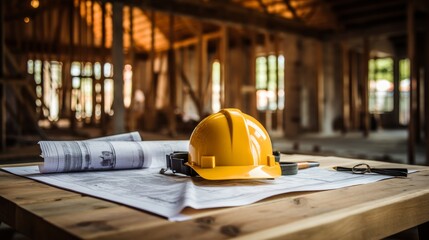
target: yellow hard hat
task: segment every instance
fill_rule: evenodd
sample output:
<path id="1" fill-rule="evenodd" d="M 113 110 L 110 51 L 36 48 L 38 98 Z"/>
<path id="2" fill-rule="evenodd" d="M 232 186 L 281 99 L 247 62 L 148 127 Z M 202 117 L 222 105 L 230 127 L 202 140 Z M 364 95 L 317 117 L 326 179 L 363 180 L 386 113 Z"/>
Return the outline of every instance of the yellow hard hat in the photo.
<path id="1" fill-rule="evenodd" d="M 248 179 L 275 178 L 281 176 L 281 169 L 279 163 L 275 162 L 270 138 L 265 128 L 254 118 L 236 109 L 231 108 L 222 110 L 209 116 L 200 122 L 191 135 L 189 149 L 188 160 L 185 164 L 194 170 L 197 174 L 206 179 L 213 180 L 240 179 Z"/>

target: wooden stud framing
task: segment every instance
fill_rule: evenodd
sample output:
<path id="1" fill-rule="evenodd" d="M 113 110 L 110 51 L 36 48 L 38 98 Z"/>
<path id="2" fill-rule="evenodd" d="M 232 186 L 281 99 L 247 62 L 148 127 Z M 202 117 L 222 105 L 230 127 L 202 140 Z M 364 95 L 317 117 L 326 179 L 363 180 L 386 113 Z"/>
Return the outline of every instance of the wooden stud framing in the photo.
<path id="1" fill-rule="evenodd" d="M 0 150 L 2 151 L 7 148 L 6 147 L 6 106 L 5 85 L 2 83 L 0 83 L 0 109 L 1 113 L 0 126 Z M 0 78 L 4 77 L 4 65 L 5 61 L 4 57 L 5 53 L 4 50 L 5 46 L 4 31 L 5 22 L 4 21 L 4 10 L 5 1 L 1 1 L 0 4 Z"/>
<path id="2" fill-rule="evenodd" d="M 341 56 L 342 62 L 341 60 L 342 70 L 341 68 L 342 76 L 341 75 L 342 82 L 342 117 L 343 115 L 342 132 L 346 134 L 349 130 L 350 124 L 350 71 L 349 73 L 350 66 L 349 55 L 349 51 L 346 41 L 345 43 L 344 41 L 340 43 L 341 49 Z"/>
<path id="3" fill-rule="evenodd" d="M 198 37 L 197 35 L 198 40 L 196 49 L 196 53 L 197 57 L 194 59 L 197 61 L 196 66 L 197 66 L 196 71 L 197 78 L 198 94 L 197 93 L 199 102 L 198 107 L 198 113 L 201 119 L 203 115 L 204 101 L 204 95 L 203 97 L 204 89 L 204 79 L 206 71 L 207 65 L 207 54 L 206 43 L 203 38 L 203 26 L 201 22 L 198 27 Z"/>
<path id="4" fill-rule="evenodd" d="M 114 1 L 113 4 L 113 17 L 112 15 L 113 27 L 112 59 L 114 71 L 113 80 L 114 78 L 114 96 L 113 105 L 114 113 L 113 124 L 114 133 L 120 133 L 125 131 L 125 112 L 123 100 L 124 99 L 123 92 L 123 70 L 124 66 L 123 37 L 123 3 Z"/>
<path id="5" fill-rule="evenodd" d="M 408 164 L 415 164 L 415 122 L 416 102 L 417 100 L 415 95 L 416 87 L 416 75 L 415 66 L 416 62 L 415 51 L 415 31 L 414 8 L 414 1 L 408 1 L 407 18 L 407 47 L 408 55 L 410 66 L 410 117 L 408 127 Z"/>
<path id="6" fill-rule="evenodd" d="M 269 63 L 269 56 L 271 52 L 271 34 L 268 32 L 266 32 L 265 35 L 265 47 L 266 67 L 266 76 L 267 82 L 265 90 L 268 91 L 268 87 L 270 83 L 270 76 L 269 72 L 270 68 Z M 269 102 L 264 112 L 264 116 L 263 123 L 268 132 L 270 132 L 272 129 L 272 113 L 270 109 L 269 108 Z"/>
<path id="7" fill-rule="evenodd" d="M 229 59 L 228 55 L 229 49 L 229 39 L 228 28 L 224 25 L 222 25 L 221 28 L 220 52 L 220 57 L 219 55 L 220 60 L 221 70 L 221 91 L 220 96 L 221 108 L 224 108 L 230 106 L 229 98 L 230 98 L 229 94 L 226 94 L 229 88 L 226 87 L 227 84 L 229 84 Z"/>
<path id="8" fill-rule="evenodd" d="M 138 120 L 139 116 L 135 112 L 135 93 L 137 89 L 140 89 L 140 82 L 136 76 L 135 71 L 136 73 L 135 51 L 134 30 L 135 30 L 133 21 L 134 17 L 134 9 L 133 5 L 128 7 L 129 11 L 129 40 L 128 59 L 128 63 L 134 68 L 131 81 L 132 82 L 132 86 L 130 104 L 129 108 L 127 110 L 128 121 L 127 125 L 129 130 L 132 131 L 136 130 L 138 125 Z"/>
<path id="9" fill-rule="evenodd" d="M 144 117 L 145 123 L 145 128 L 148 130 L 153 130 L 156 122 L 156 113 L 155 108 L 156 94 L 156 90 L 158 78 L 158 74 L 156 74 L 155 69 L 155 60 L 156 56 L 155 47 L 155 40 L 156 12 L 150 10 L 151 33 L 151 39 L 149 55 L 150 67 L 150 81 L 146 89 L 145 93 L 146 97 L 145 104 L 145 113 Z"/>
<path id="10" fill-rule="evenodd" d="M 282 130 L 282 124 L 283 116 L 282 112 L 278 109 L 278 102 L 279 82 L 279 63 L 278 59 L 280 54 L 279 47 L 279 35 L 278 33 L 274 33 L 274 54 L 276 58 L 275 61 L 275 79 L 276 83 L 275 92 L 275 97 L 276 105 L 277 109 L 275 113 L 276 121 L 275 126 L 274 126 L 276 130 Z"/>
<path id="11" fill-rule="evenodd" d="M 101 92 L 100 90 L 101 96 L 101 117 L 100 115 L 101 128 L 104 135 L 107 133 L 106 115 L 104 105 L 105 107 L 105 79 L 104 72 L 102 69 L 101 74 L 100 82 L 101 84 Z M 106 4 L 103 0 L 103 2 L 101 2 L 101 48 L 105 53 L 106 45 Z M 101 64 L 101 68 L 104 69 L 104 65 L 106 62 L 106 57 L 104 53 L 102 56 Z"/>
<path id="12" fill-rule="evenodd" d="M 369 135 L 369 118 L 368 93 L 369 89 L 368 88 L 368 74 L 369 72 L 368 65 L 370 57 L 370 51 L 369 40 L 368 38 L 364 38 L 363 43 L 363 48 L 362 69 L 362 113 L 363 133 L 364 137 L 368 137 Z"/>
<path id="13" fill-rule="evenodd" d="M 210 1 L 203 4 L 199 1 L 162 0 L 147 0 L 143 1 L 129 0 L 120 0 L 124 2 L 138 5 L 145 9 L 151 9 L 159 11 L 168 12 L 174 9 L 177 14 L 193 17 L 199 19 L 204 19 L 210 22 L 217 23 L 221 22 L 229 27 L 243 27 L 261 30 L 279 31 L 281 32 L 296 33 L 304 36 L 315 37 L 319 37 L 321 32 L 319 29 L 307 26 L 297 21 L 283 18 L 273 15 L 269 15 L 259 11 L 241 7 L 234 4 L 226 4 L 222 1 Z"/>
<path id="14" fill-rule="evenodd" d="M 316 111 L 317 113 L 315 117 L 316 117 L 316 123 L 317 129 L 315 130 L 319 131 L 323 128 L 322 123 L 323 119 L 324 107 L 324 84 L 323 53 L 323 43 L 322 43 L 318 41 L 315 43 L 316 53 L 316 60 L 317 75 L 316 90 L 317 98 L 316 96 L 317 102 Z"/>
<path id="15" fill-rule="evenodd" d="M 170 108 L 168 112 L 169 124 L 169 128 L 170 134 L 174 136 L 177 134 L 176 125 L 175 111 L 177 103 L 177 97 L 176 90 L 177 86 L 176 79 L 176 62 L 174 44 L 175 37 L 174 34 L 174 26 L 175 18 L 173 14 L 169 14 L 169 39 L 168 62 L 168 68 L 169 90 L 169 104 Z"/>
<path id="16" fill-rule="evenodd" d="M 256 34 L 253 30 L 250 34 L 250 42 L 251 40 L 250 53 L 250 60 L 249 64 L 250 74 L 249 72 L 250 82 L 249 80 L 250 85 L 254 90 L 251 92 L 249 109 L 250 111 L 250 115 L 251 115 L 256 118 L 257 117 L 256 96 Z"/>
<path id="17" fill-rule="evenodd" d="M 429 167 L 429 16 L 428 11 L 426 15 L 426 20 L 427 24 L 426 25 L 426 53 L 425 60 L 426 58 L 425 65 L 425 88 L 424 95 L 425 113 L 424 117 L 425 127 L 425 138 L 426 160 L 425 164 Z M 427 0 L 426 3 L 427 10 L 429 10 L 429 3 Z"/>
<path id="18" fill-rule="evenodd" d="M 394 86 L 393 93 L 394 104 L 393 107 L 394 123 L 395 127 L 400 125 L 399 121 L 400 113 L 399 109 L 400 107 L 400 84 L 399 59 L 396 55 L 394 58 L 393 56 L 393 82 Z"/>
<path id="19" fill-rule="evenodd" d="M 91 0 L 90 8 L 91 28 L 90 27 L 91 32 L 90 37 L 91 47 L 90 56 L 91 54 L 91 59 L 90 59 L 93 63 L 94 65 L 94 60 L 96 59 L 95 54 L 93 49 L 95 48 L 95 38 L 94 34 L 95 30 L 94 17 L 94 0 Z M 97 101 L 96 95 L 97 95 L 95 90 L 96 88 L 97 81 L 95 77 L 95 76 L 94 72 L 92 75 L 92 113 L 91 122 L 94 126 L 96 123 L 96 106 L 97 104 L 96 99 Z"/>

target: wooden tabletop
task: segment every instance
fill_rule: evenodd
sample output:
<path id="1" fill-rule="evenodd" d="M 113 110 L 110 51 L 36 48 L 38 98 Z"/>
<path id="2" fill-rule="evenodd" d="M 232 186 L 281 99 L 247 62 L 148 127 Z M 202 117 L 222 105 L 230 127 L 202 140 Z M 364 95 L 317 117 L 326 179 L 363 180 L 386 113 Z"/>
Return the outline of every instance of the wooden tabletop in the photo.
<path id="1" fill-rule="evenodd" d="M 281 156 L 289 161 L 301 161 L 306 160 L 319 161 L 322 167 L 349 166 L 364 162 L 377 167 L 403 167 L 420 170 L 404 178 L 395 178 L 368 184 L 326 191 L 282 194 L 247 206 L 204 210 L 185 209 L 187 214 L 192 214 L 192 219 L 184 222 L 170 222 L 161 217 L 122 205 L 54 187 L 2 171 L 0 171 L 0 220 L 31 238 L 40 239 L 191 239 L 201 238 L 210 239 L 222 239 L 234 237 L 245 239 L 263 239 L 270 238 L 295 239 L 379 239 L 429 221 L 429 167 L 416 166 L 331 157 L 320 157 L 300 155 Z"/>

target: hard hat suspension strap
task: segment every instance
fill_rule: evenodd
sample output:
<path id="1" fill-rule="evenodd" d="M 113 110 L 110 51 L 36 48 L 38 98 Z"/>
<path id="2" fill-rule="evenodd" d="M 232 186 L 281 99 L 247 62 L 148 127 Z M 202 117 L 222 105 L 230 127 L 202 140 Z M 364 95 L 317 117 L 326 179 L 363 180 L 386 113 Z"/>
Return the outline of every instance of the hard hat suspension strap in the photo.
<path id="1" fill-rule="evenodd" d="M 184 164 L 188 161 L 188 152 L 173 152 L 173 153 L 166 155 L 166 164 L 167 168 L 166 169 L 162 168 L 159 172 L 163 174 L 169 169 L 174 173 L 179 173 L 184 174 L 190 176 L 197 176 L 198 174 L 190 167 Z"/>

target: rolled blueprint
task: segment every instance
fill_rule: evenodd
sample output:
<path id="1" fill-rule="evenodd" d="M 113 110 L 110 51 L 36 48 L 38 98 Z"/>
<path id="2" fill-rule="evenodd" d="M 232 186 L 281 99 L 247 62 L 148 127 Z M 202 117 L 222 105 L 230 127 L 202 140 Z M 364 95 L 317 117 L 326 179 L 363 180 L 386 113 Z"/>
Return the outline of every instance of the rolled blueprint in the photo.
<path id="1" fill-rule="evenodd" d="M 150 166 L 155 167 L 165 167 L 165 156 L 175 151 L 187 151 L 188 147 L 189 141 L 142 141 L 137 132 L 134 133 L 124 134 L 82 141 L 40 141 L 39 143 L 44 161 L 43 165 L 39 165 L 39 171 L 42 173 L 67 172 L 88 171 L 124 169 L 146 168 Z"/>

